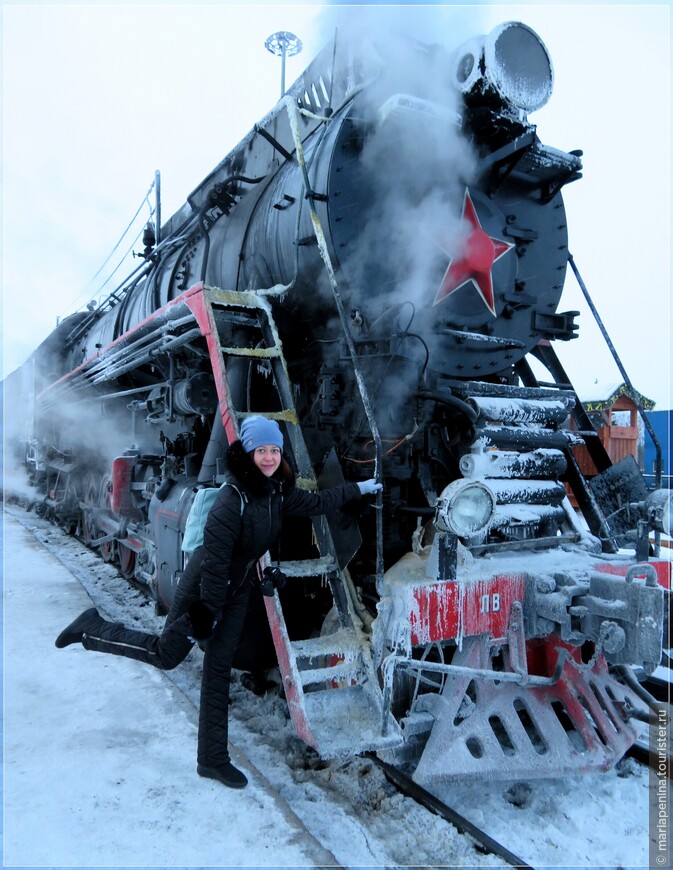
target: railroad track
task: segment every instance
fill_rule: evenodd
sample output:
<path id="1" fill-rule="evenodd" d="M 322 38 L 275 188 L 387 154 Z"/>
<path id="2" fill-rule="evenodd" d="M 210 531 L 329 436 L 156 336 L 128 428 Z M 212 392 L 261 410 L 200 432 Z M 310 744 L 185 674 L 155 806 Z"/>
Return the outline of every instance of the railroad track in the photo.
<path id="1" fill-rule="evenodd" d="M 493 836 L 437 797 L 416 785 L 402 772 L 373 756 L 357 757 L 342 764 L 323 762 L 293 735 L 284 700 L 272 694 L 259 699 L 238 683 L 232 685 L 231 736 L 252 766 L 307 827 L 310 835 L 338 858 L 336 866 L 424 864 L 428 867 L 454 865 L 532 867 L 515 852 L 527 854 L 529 861 L 548 865 L 533 845 L 539 834 L 513 801 L 491 806 L 491 818 L 511 818 L 505 827 L 490 827 Z M 120 578 L 114 567 L 47 522 L 40 521 L 37 536 L 82 584 L 94 601 L 108 616 L 147 631 L 159 631 L 164 624 L 143 592 Z M 199 705 L 200 657 L 193 654 L 180 668 L 166 674 L 195 705 Z M 316 828 L 303 807 L 319 803 L 329 808 L 331 831 Z M 363 838 L 362 850 L 368 850 L 366 862 L 357 843 L 336 842 L 340 838 Z M 25 515 L 18 519 L 35 534 L 33 516 Z M 388 840 L 399 829 L 404 829 L 399 845 Z M 460 809 L 471 814 L 472 802 L 464 800 Z M 626 802 L 621 799 L 615 803 L 614 817 L 619 822 L 618 807 Z M 515 843 L 502 833 L 516 830 Z M 512 843 L 512 851 L 496 838 Z M 493 797 L 501 790 L 492 788 Z"/>
<path id="2" fill-rule="evenodd" d="M 335 851 L 319 830 L 315 830 L 310 815 L 302 810 L 306 792 L 320 792 L 319 801 L 326 806 L 331 804 L 335 827 L 347 827 L 351 810 L 341 793 L 330 792 L 330 764 L 322 762 L 313 751 L 292 735 L 274 741 L 267 732 L 267 727 L 263 720 L 281 712 L 283 729 L 290 733 L 291 728 L 284 699 L 278 696 L 260 698 L 252 695 L 239 681 L 232 685 L 232 705 L 230 715 L 230 750 L 233 758 L 268 795 L 275 795 L 286 816 L 290 815 L 297 830 L 303 826 L 308 848 L 315 854 L 323 853 L 323 860 L 317 866 L 336 867 L 351 866 L 351 860 L 333 856 Z M 113 565 L 104 561 L 74 536 L 69 535 L 39 517 L 36 530 L 33 517 L 11 512 L 73 575 L 87 591 L 93 602 L 107 617 L 146 631 L 161 631 L 163 619 L 155 614 L 150 597 L 139 584 L 130 584 L 120 576 Z M 409 864 L 416 853 L 425 866 L 440 866 L 440 852 L 454 852 L 453 844 L 467 825 L 472 835 L 470 847 L 461 846 L 461 852 L 472 853 L 476 843 L 477 850 L 469 866 L 494 866 L 486 860 L 488 855 L 497 854 L 486 834 L 465 820 L 465 825 L 455 827 L 458 831 L 435 829 L 429 849 L 426 853 L 413 849 L 414 855 L 396 856 L 395 864 Z M 179 669 L 163 673 L 198 709 L 200 685 L 200 655 L 197 650 Z M 391 863 L 385 854 L 388 844 L 376 842 L 371 831 L 364 830 L 364 838 L 370 847 L 374 865 Z M 422 816 L 429 807 L 416 800 L 417 810 L 405 810 L 405 818 L 414 819 L 414 826 L 421 832 L 429 828 Z M 353 767 L 344 776 L 353 782 L 366 782 L 367 774 L 355 769 L 360 759 L 356 757 Z M 292 758 L 278 757 L 278 746 L 292 745 Z M 401 795 L 410 796 L 401 785 L 402 773 L 394 789 Z M 442 813 L 431 811 L 443 820 L 451 821 L 449 808 Z M 391 768 L 383 773 L 392 784 Z M 111 581 L 122 581 L 111 593 Z M 396 827 L 396 818 L 389 821 L 390 828 Z M 378 787 L 372 775 L 372 792 Z"/>
<path id="3" fill-rule="evenodd" d="M 420 786 L 398 769 L 381 760 L 371 752 L 365 755 L 383 771 L 387 779 L 397 787 L 401 793 L 417 802 L 434 814 L 438 815 L 454 826 L 460 833 L 470 837 L 476 843 L 478 848 L 503 860 L 512 867 L 521 868 L 531 868 L 531 866 L 466 818 Z"/>
<path id="4" fill-rule="evenodd" d="M 647 676 L 639 675 L 639 680 L 644 690 L 649 693 L 657 704 L 663 706 L 667 711 L 669 737 L 671 732 L 670 719 L 671 673 L 669 651 L 664 652 L 661 665 L 654 674 Z M 651 744 L 650 733 L 646 731 L 640 739 L 628 750 L 627 755 L 645 766 L 659 772 L 661 759 L 659 755 L 654 751 Z M 673 768 L 673 749 L 669 741 L 667 761 L 669 776 Z M 653 718 L 649 725 L 650 729 L 657 728 L 657 722 Z"/>

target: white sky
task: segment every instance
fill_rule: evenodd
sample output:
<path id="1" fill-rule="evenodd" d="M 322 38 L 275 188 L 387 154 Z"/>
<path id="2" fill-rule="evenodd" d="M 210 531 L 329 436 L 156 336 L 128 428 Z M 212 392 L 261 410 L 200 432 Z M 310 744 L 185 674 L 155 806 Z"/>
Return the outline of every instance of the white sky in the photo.
<path id="1" fill-rule="evenodd" d="M 663 408 L 671 408 L 670 208 L 670 11 L 668 5 L 552 5 L 388 6 L 136 4 L 29 5 L 3 4 L 3 312 L 3 376 L 17 367 L 52 330 L 58 316 L 67 316 L 98 294 L 90 281 L 110 252 L 144 196 L 157 169 L 161 171 L 164 220 L 180 207 L 194 187 L 275 103 L 280 91 L 280 62 L 264 49 L 264 39 L 277 29 L 291 30 L 305 42 L 303 54 L 288 60 L 286 82 L 291 84 L 327 40 L 334 15 L 398 21 L 402 29 L 439 43 L 457 24 L 478 35 L 507 20 L 520 20 L 532 27 L 547 45 L 555 67 L 555 90 L 547 107 L 532 116 L 542 142 L 555 148 L 584 150 L 584 178 L 565 189 L 570 249 L 635 387 Z M 581 338 L 559 349 L 582 394 L 593 385 L 622 380 L 597 347 L 588 312 L 580 318 Z M 560 310 L 584 309 L 573 277 L 568 277 Z"/>

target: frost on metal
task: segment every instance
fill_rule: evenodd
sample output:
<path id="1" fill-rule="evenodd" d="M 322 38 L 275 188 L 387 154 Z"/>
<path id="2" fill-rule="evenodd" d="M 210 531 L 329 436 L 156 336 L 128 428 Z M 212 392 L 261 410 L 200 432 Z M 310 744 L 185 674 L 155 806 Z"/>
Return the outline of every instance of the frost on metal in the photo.
<path id="1" fill-rule="evenodd" d="M 480 413 L 483 418 L 501 422 L 505 424 L 520 423 L 545 423 L 551 421 L 561 422 L 567 415 L 572 403 L 563 400 L 549 401 L 540 401 L 529 399 L 507 399 L 496 397 L 474 397 L 469 401 Z"/>

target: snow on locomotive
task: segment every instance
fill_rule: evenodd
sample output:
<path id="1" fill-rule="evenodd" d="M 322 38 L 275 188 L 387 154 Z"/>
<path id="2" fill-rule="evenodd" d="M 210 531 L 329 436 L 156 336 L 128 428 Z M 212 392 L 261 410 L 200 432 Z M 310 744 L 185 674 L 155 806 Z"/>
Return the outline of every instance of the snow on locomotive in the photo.
<path id="1" fill-rule="evenodd" d="M 279 421 L 302 488 L 377 476 L 385 489 L 360 513 L 296 521 L 271 559 L 291 579 L 280 594 L 257 598 L 248 616 L 258 654 L 272 638 L 266 666 L 278 665 L 296 734 L 327 758 L 370 750 L 411 768 L 421 784 L 463 776 L 551 776 L 612 767 L 637 737 L 633 714 L 641 705 L 630 665 L 651 672 L 661 659 L 665 568 L 650 544 L 650 530 L 670 532 L 670 495 L 647 491 L 636 467 L 611 464 L 552 346 L 576 337 L 575 312 L 557 312 L 570 258 L 562 188 L 581 176 L 580 152 L 565 153 L 542 144 L 527 115 L 546 103 L 552 90 L 552 65 L 541 39 L 524 24 L 509 22 L 451 54 L 437 46 L 396 43 L 396 63 L 388 65 L 374 43 L 360 56 L 338 44 L 327 46 L 274 108 L 193 192 L 166 224 L 147 225 L 143 264 L 100 306 L 65 319 L 18 373 L 33 397 L 26 462 L 43 509 L 151 590 L 161 613 L 169 606 L 184 565 L 182 534 L 196 489 L 223 481 L 222 456 L 247 414 L 264 413 Z M 572 452 L 585 443 L 599 473 L 587 482 Z M 571 491 L 585 521 L 569 505 Z M 251 650 L 240 648 L 240 667 Z"/>

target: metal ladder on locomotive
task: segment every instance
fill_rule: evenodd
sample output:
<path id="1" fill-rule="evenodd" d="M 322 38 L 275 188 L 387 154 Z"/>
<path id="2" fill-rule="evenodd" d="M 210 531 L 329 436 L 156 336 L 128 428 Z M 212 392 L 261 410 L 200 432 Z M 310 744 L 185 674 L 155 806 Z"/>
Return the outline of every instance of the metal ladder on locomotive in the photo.
<path id="1" fill-rule="evenodd" d="M 402 741 L 401 730 L 390 712 L 383 709 L 383 696 L 371 655 L 369 643 L 360 626 L 326 518 L 322 516 L 313 518 L 314 535 L 320 552 L 320 558 L 280 563 L 279 567 L 289 577 L 322 576 L 330 586 L 339 622 L 339 630 L 321 637 L 299 640 L 290 640 L 278 592 L 264 598 L 290 714 L 297 734 L 324 757 L 333 757 L 394 746 Z M 237 421 L 252 413 L 259 413 L 283 423 L 287 431 L 286 448 L 298 471 L 298 484 L 308 489 L 317 489 L 317 482 L 294 405 L 291 385 L 282 349 L 269 304 L 263 296 L 251 291 L 227 291 L 204 287 L 200 312 L 195 312 L 206 337 L 224 416 Z M 235 407 L 228 377 L 228 368 L 242 359 L 270 366 L 272 380 L 272 402 L 280 406 L 246 411 Z M 237 324 L 246 341 L 233 344 L 231 336 L 224 334 L 233 322 Z M 333 726 L 337 721 L 343 724 L 337 731 Z"/>

